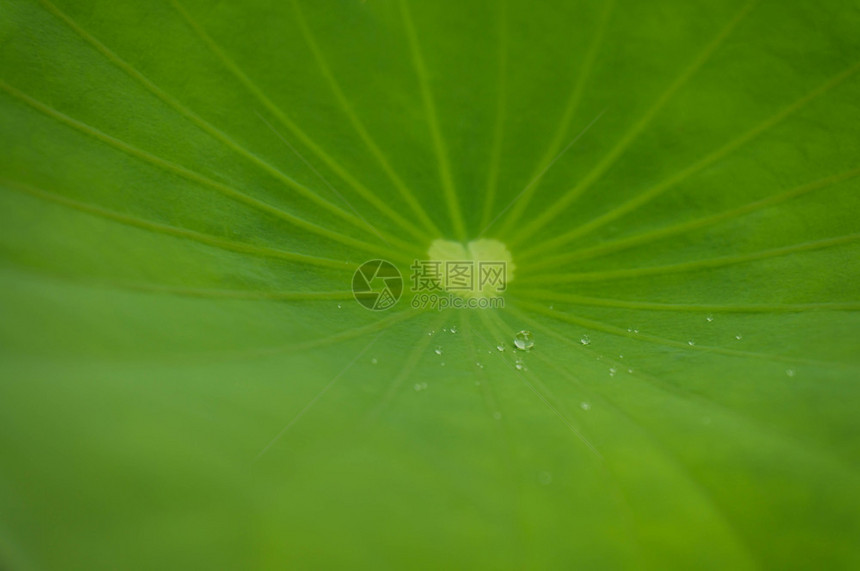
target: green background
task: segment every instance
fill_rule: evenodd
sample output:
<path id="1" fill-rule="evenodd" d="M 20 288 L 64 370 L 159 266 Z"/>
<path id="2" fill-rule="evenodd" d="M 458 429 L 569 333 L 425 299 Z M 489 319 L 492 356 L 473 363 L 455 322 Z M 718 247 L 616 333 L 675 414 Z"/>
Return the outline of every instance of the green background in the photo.
<path id="1" fill-rule="evenodd" d="M 860 8 L 856 1 L 780 2 L 441 0 L 216 1 L 0 0 L 0 569 L 649 568 L 858 568 L 860 453 L 858 437 L 860 300 Z M 421 312 L 408 308 L 408 295 L 389 311 L 371 313 L 352 300 L 349 285 L 355 266 L 381 256 L 407 269 L 438 238 L 466 241 L 481 235 L 507 244 L 517 267 L 502 310 Z M 516 354 L 511 341 L 521 328 L 534 333 L 535 349 Z"/>

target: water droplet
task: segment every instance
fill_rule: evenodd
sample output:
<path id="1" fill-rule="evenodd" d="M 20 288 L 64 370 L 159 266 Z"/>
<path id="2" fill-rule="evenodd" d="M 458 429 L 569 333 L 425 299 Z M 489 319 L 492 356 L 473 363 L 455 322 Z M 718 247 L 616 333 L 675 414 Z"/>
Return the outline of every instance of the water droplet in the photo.
<path id="1" fill-rule="evenodd" d="M 476 366 L 479 368 L 483 369 L 484 367 L 484 365 L 480 362 L 476 362 Z"/>
<path id="2" fill-rule="evenodd" d="M 457 331 L 456 327 L 452 326 L 450 329 L 450 333 L 455 334 L 457 333 Z"/>
<path id="3" fill-rule="evenodd" d="M 515 346 L 519 349 L 525 351 L 531 350 L 534 345 L 533 335 L 529 331 L 523 330 L 515 334 L 514 342 Z"/>
<path id="4" fill-rule="evenodd" d="M 794 377 L 796 373 L 795 369 L 791 368 L 785 371 L 787 376 L 790 377 Z"/>
<path id="5" fill-rule="evenodd" d="M 737 334 L 736 336 L 735 334 L 735 339 L 738 340 L 742 340 L 743 336 L 741 334 Z"/>
<path id="6" fill-rule="evenodd" d="M 496 346 L 496 348 L 499 352 L 503 352 L 505 351 L 505 347 L 504 344 L 500 343 Z"/>
<path id="7" fill-rule="evenodd" d="M 588 335 L 582 335 L 580 341 L 582 345 L 590 345 L 591 341 Z"/>
<path id="8" fill-rule="evenodd" d="M 342 308 L 342 304 L 337 304 L 337 308 L 340 309 Z"/>
<path id="9" fill-rule="evenodd" d="M 623 354 L 619 354 L 619 359 L 623 359 L 624 358 Z"/>
<path id="10" fill-rule="evenodd" d="M 627 372 L 630 374 L 632 374 L 634 371 L 634 369 L 632 368 L 628 368 Z"/>
<path id="11" fill-rule="evenodd" d="M 498 412 L 494 412 L 493 415 L 492 415 L 495 420 L 499 420 L 502 418 L 502 414 L 501 413 L 497 411 Z"/>
<path id="12" fill-rule="evenodd" d="M 617 372 L 617 370 L 615 367 L 611 367 L 609 370 L 609 375 L 612 377 L 614 377 Z"/>
<path id="13" fill-rule="evenodd" d="M 634 334 L 638 334 L 639 332 L 639 330 L 638 329 L 634 329 L 633 332 Z"/>
<path id="14" fill-rule="evenodd" d="M 435 334 L 435 330 L 432 330 L 428 332 L 428 336 L 431 336 Z"/>
<path id="15" fill-rule="evenodd" d="M 693 340 L 689 340 L 688 343 L 689 346 L 695 346 L 695 341 Z"/>
<path id="16" fill-rule="evenodd" d="M 549 471 L 544 471 L 538 474 L 538 480 L 540 484 L 546 486 L 552 483 L 552 475 Z"/>
<path id="17" fill-rule="evenodd" d="M 706 317 L 706 321 L 709 322 L 713 322 L 714 318 L 715 317 L 711 314 L 708 314 Z"/>
<path id="18" fill-rule="evenodd" d="M 521 359 L 517 358 L 515 362 L 515 368 L 518 370 L 522 371 L 526 370 L 525 364 L 524 363 Z"/>
<path id="19" fill-rule="evenodd" d="M 441 346 L 437 346 L 434 350 L 434 352 L 438 355 L 442 355 L 443 351 L 443 349 Z"/>
<path id="20" fill-rule="evenodd" d="M 375 357 L 371 359 L 371 364 L 372 364 L 376 365 L 378 362 L 377 357 L 376 359 Z"/>
<path id="21" fill-rule="evenodd" d="M 582 402 L 580 406 L 582 410 L 587 411 L 588 411 L 592 408 L 591 407 L 590 403 L 586 402 Z"/>
<path id="22" fill-rule="evenodd" d="M 445 326 L 442 330 L 443 332 L 447 332 L 448 330 L 447 326 L 446 328 Z"/>

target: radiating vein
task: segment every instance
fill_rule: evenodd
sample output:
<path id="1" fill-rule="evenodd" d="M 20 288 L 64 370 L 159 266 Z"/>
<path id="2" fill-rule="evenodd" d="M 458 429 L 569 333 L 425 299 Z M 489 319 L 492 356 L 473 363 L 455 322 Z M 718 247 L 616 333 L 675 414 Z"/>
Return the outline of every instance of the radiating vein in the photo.
<path id="1" fill-rule="evenodd" d="M 545 268 L 553 267 L 557 268 L 574 261 L 580 261 L 642 245 L 669 237 L 683 234 L 718 224 L 801 196 L 811 192 L 823 189 L 860 176 L 860 167 L 811 182 L 771 196 L 744 205 L 737 208 L 628 237 L 577 250 L 556 256 L 542 257 L 538 261 L 530 263 L 527 258 L 518 263 L 519 267 L 532 273 Z"/>
<path id="2" fill-rule="evenodd" d="M 667 89 L 646 112 L 627 132 L 617 144 L 572 188 L 558 198 L 539 215 L 526 224 L 509 241 L 509 245 L 521 243 L 556 217 L 568 206 L 580 196 L 607 171 L 646 128 L 657 114 L 665 105 L 711 57 L 725 41 L 756 4 L 758 0 L 753 0 L 745 5 L 740 11 L 704 50 L 699 55 L 694 61 Z"/>
<path id="3" fill-rule="evenodd" d="M 735 422 L 744 423 L 750 428 L 760 433 L 765 433 L 768 437 L 777 439 L 792 447 L 803 446 L 808 453 L 816 455 L 818 460 L 828 462 L 833 469 L 843 472 L 850 470 L 839 458 L 827 454 L 823 454 L 817 449 L 817 444 L 798 439 L 794 435 L 785 433 L 775 426 L 757 419 L 752 419 L 712 398 L 687 390 L 682 386 L 675 384 L 668 385 L 660 378 L 637 368 L 635 372 L 628 373 L 636 380 L 642 380 L 659 392 L 673 398 L 683 397 L 682 399 L 711 410 L 719 414 L 730 415 Z M 584 351 L 592 355 L 598 356 L 607 363 L 620 369 L 624 369 L 627 365 L 597 352 L 549 326 L 540 322 L 521 310 L 513 307 L 505 308 L 535 330 L 544 332 L 576 351 Z M 605 398 L 612 403 L 612 399 L 601 394 L 601 398 Z M 542 360 L 546 359 L 543 354 L 537 353 Z M 620 412 L 626 415 L 622 407 L 618 407 Z M 627 377 L 621 376 L 617 379 L 622 380 Z"/>
<path id="4" fill-rule="evenodd" d="M 256 114 L 285 145 L 289 149 L 331 190 L 331 192 L 341 199 L 358 218 L 362 220 L 367 228 L 390 247 L 395 248 L 380 232 L 376 227 L 369 223 L 363 215 L 351 204 L 349 200 L 338 191 L 321 172 L 300 153 L 290 141 L 286 138 L 261 114 L 257 112 Z"/>
<path id="5" fill-rule="evenodd" d="M 378 208 L 385 209 L 390 217 L 394 216 L 399 220 L 398 224 L 415 235 L 419 238 L 428 240 L 441 235 L 441 231 L 437 228 L 425 211 L 417 197 L 407 186 L 391 165 L 388 158 L 370 134 L 341 88 L 318 44 L 312 31 L 305 18 L 299 2 L 293 0 L 292 4 L 303 36 L 312 52 L 323 76 L 327 81 L 341 108 L 360 137 L 380 165 L 399 193 L 423 225 L 433 235 L 429 237 L 424 233 L 419 231 L 414 226 L 401 217 L 383 201 L 379 201 Z"/>
<path id="6" fill-rule="evenodd" d="M 825 367 L 841 367 L 842 363 L 825 362 L 817 360 L 738 350 L 696 344 L 692 345 L 687 342 L 678 341 L 644 333 L 631 332 L 620 327 L 558 311 L 547 309 L 541 305 L 518 298 L 516 298 L 516 304 L 524 309 L 589 329 L 633 340 L 646 342 L 691 352 L 715 353 L 734 357 L 759 359 L 769 361 L 808 364 Z"/>
<path id="7" fill-rule="evenodd" d="M 517 278 L 520 283 L 541 284 L 550 284 L 603 281 L 634 278 L 638 277 L 690 272 L 728 266 L 760 260 L 779 257 L 795 253 L 819 250 L 853 243 L 860 240 L 860 233 L 807 242 L 761 251 L 667 265 L 576 273 L 527 275 Z"/>
<path id="8" fill-rule="evenodd" d="M 460 311 L 460 328 L 464 336 L 465 341 L 471 357 L 471 361 L 476 363 L 480 361 L 480 357 L 475 344 L 474 333 L 471 326 L 470 311 Z M 478 368 L 477 374 L 482 380 L 480 393 L 481 391 L 489 415 L 500 410 L 499 404 L 491 385 L 491 381 L 483 368 Z"/>
<path id="9" fill-rule="evenodd" d="M 776 114 L 710 154 L 666 179 L 655 186 L 648 189 L 602 215 L 595 217 L 586 223 L 556 237 L 541 242 L 538 246 L 523 253 L 524 256 L 535 255 L 558 247 L 595 230 L 637 209 L 693 175 L 705 169 L 775 126 L 813 101 L 837 86 L 860 70 L 860 62 L 858 62 Z"/>
<path id="10" fill-rule="evenodd" d="M 436 155 L 443 192 L 446 201 L 456 237 L 464 242 L 467 238 L 464 220 L 460 207 L 448 157 L 446 145 L 440 127 L 434 99 L 429 83 L 428 73 L 423 58 L 418 38 L 406 0 L 400 0 L 401 12 L 406 33 L 408 38 L 414 66 L 419 82 L 424 108 Z"/>
<path id="11" fill-rule="evenodd" d="M 558 153 L 562 148 L 573 118 L 578 110 L 587 84 L 591 76 L 595 61 L 603 43 L 607 27 L 616 2 L 615 0 L 605 0 L 603 10 L 589 46 L 575 84 L 559 122 L 557 130 L 544 155 L 539 161 L 530 178 L 531 182 L 521 196 L 516 200 L 504 222 L 498 229 L 499 235 L 506 235 L 520 220 L 531 199 L 538 187 L 543 176 L 562 153 Z M 489 224 L 482 224 L 483 227 Z"/>
<path id="12" fill-rule="evenodd" d="M 621 405 L 602 391 L 598 395 L 587 387 L 570 371 L 541 352 L 536 352 L 535 357 L 579 389 L 589 394 L 604 406 L 608 408 L 642 434 L 651 445 L 653 450 L 663 457 L 663 462 L 679 475 L 680 479 L 691 484 L 691 489 L 710 509 L 737 547 L 752 569 L 758 568 L 756 558 L 740 532 L 714 497 L 711 491 L 696 480 L 683 458 L 673 451 L 665 447 L 660 437 L 634 417 L 625 406 Z M 574 346 L 569 339 L 532 319 L 519 310 L 513 310 L 524 321 L 567 344 Z M 647 379 L 645 381 L 665 395 L 666 390 Z M 725 409 L 721 405 L 708 401 L 704 402 L 712 408 Z M 587 347 L 575 347 L 576 349 L 589 351 Z M 672 398 L 678 396 L 671 393 Z"/>
<path id="13" fill-rule="evenodd" d="M 427 335 L 420 335 L 418 340 L 414 342 L 412 349 L 407 355 L 403 365 L 398 374 L 394 377 L 377 405 L 368 415 L 368 421 L 375 419 L 388 407 L 395 398 L 400 390 L 404 382 L 416 367 L 418 363 L 425 354 L 431 340 L 433 336 Z M 441 313 L 432 321 L 431 330 L 437 330 L 446 317 L 445 313 Z"/>
<path id="14" fill-rule="evenodd" d="M 60 281 L 90 288 L 107 288 L 149 294 L 169 295 L 202 299 L 209 299 L 249 301 L 342 301 L 354 299 L 354 293 L 350 291 L 295 291 L 240 289 L 220 289 L 191 287 L 159 283 L 149 283 L 124 280 L 111 280 L 54 272 L 28 265 L 16 264 L 15 268 L 22 272 L 48 280 Z M 0 185 L 5 183 L 0 179 Z"/>
<path id="15" fill-rule="evenodd" d="M 147 293 L 166 294 L 193 298 L 256 301 L 344 301 L 353 299 L 354 293 L 350 291 L 281 291 L 222 289 L 194 288 L 172 286 L 156 284 L 147 284 L 127 282 L 112 282 L 102 283 L 98 282 L 94 285 L 104 285 L 129 289 Z"/>
<path id="16" fill-rule="evenodd" d="M 522 191 L 511 200 L 481 231 L 479 235 L 484 236 L 487 230 L 491 227 L 511 208 L 519 201 L 521 196 L 525 195 L 556 162 L 592 128 L 602 117 L 605 113 L 605 110 L 600 113 L 573 138 L 550 162 L 546 167 L 531 180 Z M 502 235 L 502 230 L 497 233 Z"/>
<path id="17" fill-rule="evenodd" d="M 499 183 L 500 166 L 504 135 L 504 126 L 507 104 L 507 70 L 508 48 L 508 29 L 507 0 L 502 0 L 497 3 L 499 12 L 498 20 L 498 45 L 497 68 L 496 107 L 492 144 L 489 163 L 487 184 L 485 189 L 483 209 L 478 228 L 486 228 L 491 220 Z"/>
<path id="18" fill-rule="evenodd" d="M 532 299 L 538 299 L 555 302 L 563 302 L 581 306 L 622 308 L 649 311 L 661 311 L 695 313 L 787 313 L 813 311 L 855 311 L 860 310 L 860 302 L 776 304 L 771 303 L 757 304 L 692 304 L 662 303 L 633 300 L 612 299 L 577 295 L 546 290 L 534 289 L 530 290 L 518 290 L 516 294 Z"/>
<path id="19" fill-rule="evenodd" d="M 231 199 L 307 231 L 343 244 L 376 254 L 391 257 L 407 263 L 412 259 L 407 255 L 336 232 L 313 223 L 240 191 L 224 183 L 215 180 L 175 163 L 171 162 L 127 143 L 50 107 L 0 80 L 0 89 L 36 110 L 54 119 L 99 141 L 117 149 L 126 154 L 155 166 L 167 172 L 216 191 Z"/>
<path id="20" fill-rule="evenodd" d="M 303 130 L 280 106 L 276 105 L 266 93 L 246 74 L 177 0 L 170 0 L 171 4 L 219 61 L 245 88 L 251 95 L 307 148 L 363 198 L 399 226 L 422 240 L 427 238 L 420 232 L 374 192 L 369 189 L 339 163 Z"/>
<path id="21" fill-rule="evenodd" d="M 222 143 L 233 151 L 322 208 L 363 231 L 368 231 L 361 219 L 335 205 L 317 193 L 311 190 L 238 143 L 225 133 L 208 122 L 163 90 L 81 27 L 70 17 L 55 6 L 48 0 L 39 0 L 45 8 L 64 22 L 83 39 L 133 79 L 174 110 L 185 117 L 202 130 Z M 392 236 L 385 234 L 389 242 L 405 244 Z"/>
<path id="22" fill-rule="evenodd" d="M 546 407 L 552 411 L 555 416 L 559 418 L 562 422 L 596 457 L 602 461 L 604 457 L 597 448 L 582 433 L 576 426 L 574 426 L 570 419 L 548 400 L 546 396 L 531 382 L 527 379 L 530 378 L 540 384 L 543 391 L 549 393 L 549 389 L 527 370 L 523 370 L 517 371 L 521 380 L 540 400 Z M 493 323 L 490 318 L 499 319 L 495 314 L 488 316 L 486 311 L 481 311 L 480 315 L 485 324 L 492 332 L 497 337 L 503 337 L 498 322 Z M 512 367 L 513 365 L 504 354 L 503 357 Z M 552 399 L 558 401 L 557 397 Z"/>
<path id="23" fill-rule="evenodd" d="M 383 332 L 381 332 L 374 337 L 363 349 L 314 396 L 284 427 L 258 454 L 254 460 L 255 462 L 261 458 L 283 435 L 299 421 L 337 382 L 376 342 Z"/>
<path id="24" fill-rule="evenodd" d="M 353 327 L 324 337 L 291 343 L 284 345 L 258 348 L 248 351 L 243 351 L 241 356 L 251 358 L 257 358 L 271 355 L 296 353 L 325 348 L 365 335 L 382 331 L 398 323 L 413 319 L 423 313 L 407 309 L 395 312 L 383 318 L 379 318 L 363 326 Z"/>
<path id="25" fill-rule="evenodd" d="M 611 456 L 608 461 L 599 463 L 599 468 L 605 473 L 607 478 L 611 483 L 611 488 L 617 502 L 624 508 L 621 517 L 631 537 L 637 551 L 641 551 L 641 546 L 639 541 L 635 536 L 635 519 L 632 508 L 617 473 L 611 469 L 613 462 Z M 590 390 L 586 388 L 568 372 L 560 369 L 545 358 L 541 358 L 541 360 L 570 380 L 579 388 L 588 394 L 592 394 Z M 497 321 L 505 325 L 505 321 L 497 317 Z M 621 415 L 629 418 L 624 411 L 619 411 Z M 597 396 L 597 401 L 603 400 L 603 396 Z"/>
<path id="26" fill-rule="evenodd" d="M 351 271 L 355 269 L 354 264 L 347 262 L 291 252 L 283 250 L 253 245 L 248 243 L 231 241 L 207 234 L 142 219 L 81 202 L 47 191 L 5 179 L 0 179 L 0 183 L 11 189 L 95 216 L 155 233 L 189 240 L 229 251 L 269 258 L 281 259 L 310 265 Z"/>
<path id="27" fill-rule="evenodd" d="M 503 412 L 494 386 L 495 382 L 486 372 L 483 367 L 478 367 L 477 372 L 481 385 L 481 389 L 488 415 L 504 443 L 504 463 L 509 475 L 513 492 L 513 510 L 517 518 L 517 525 L 519 544 L 518 554 L 521 558 L 525 551 L 525 539 L 527 535 L 522 493 L 522 481 L 516 469 L 517 457 L 516 448 L 508 427 L 506 416 Z M 475 343 L 475 331 L 472 324 L 471 311 L 460 311 L 460 323 L 471 359 L 477 363 L 480 357 Z M 515 568 L 524 568 L 521 561 Z"/>

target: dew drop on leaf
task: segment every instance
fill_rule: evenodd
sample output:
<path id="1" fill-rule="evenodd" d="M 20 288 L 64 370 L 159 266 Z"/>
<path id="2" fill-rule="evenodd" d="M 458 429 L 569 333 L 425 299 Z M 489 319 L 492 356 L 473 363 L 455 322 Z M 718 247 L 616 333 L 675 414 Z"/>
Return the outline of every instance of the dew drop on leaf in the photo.
<path id="1" fill-rule="evenodd" d="M 534 346 L 533 336 L 530 331 L 522 330 L 515 335 L 514 342 L 515 346 L 519 349 L 525 351 L 531 350 Z"/>

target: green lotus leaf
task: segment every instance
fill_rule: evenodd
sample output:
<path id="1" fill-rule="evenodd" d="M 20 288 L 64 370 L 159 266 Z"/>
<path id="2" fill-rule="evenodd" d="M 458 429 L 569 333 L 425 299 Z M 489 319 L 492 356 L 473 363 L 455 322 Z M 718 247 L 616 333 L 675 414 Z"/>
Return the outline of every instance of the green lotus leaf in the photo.
<path id="1" fill-rule="evenodd" d="M 860 386 L 860 7 L 855 1 L 787 2 L 419 0 L 157 0 L 0 0 L 0 569 L 739 569 L 860 568 Z M 438 309 L 418 289 L 416 263 L 455 260 L 460 252 L 473 264 L 499 258 L 517 269 L 501 292 L 435 298 L 496 305 Z M 355 270 L 375 259 L 374 269 L 354 297 Z M 529 331 L 535 346 L 521 351 L 513 342 L 518 332 Z"/>

